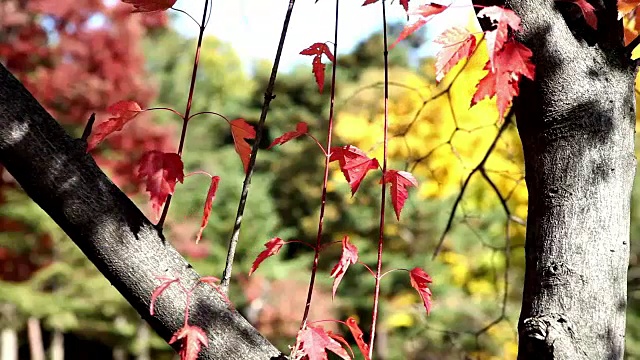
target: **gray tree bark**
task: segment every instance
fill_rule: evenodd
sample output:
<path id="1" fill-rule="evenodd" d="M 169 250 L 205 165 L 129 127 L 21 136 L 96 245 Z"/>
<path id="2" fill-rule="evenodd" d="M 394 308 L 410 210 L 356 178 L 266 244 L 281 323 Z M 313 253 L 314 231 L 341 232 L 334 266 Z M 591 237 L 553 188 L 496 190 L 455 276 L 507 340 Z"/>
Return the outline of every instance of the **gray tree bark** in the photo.
<path id="1" fill-rule="evenodd" d="M 185 295 L 175 286 L 171 286 L 157 299 L 157 316 L 149 317 L 149 305 L 152 292 L 159 284 L 156 275 L 180 277 L 187 287 L 200 278 L 188 262 L 173 248 L 163 235 L 109 179 L 98 167 L 91 156 L 85 152 L 85 142 L 70 137 L 21 84 L 0 63 L 0 161 L 28 194 L 67 234 L 112 284 L 132 305 L 160 336 L 167 340 L 184 324 Z M 218 292 L 208 285 L 200 284 L 193 294 L 189 324 L 199 326 L 208 333 L 209 345 L 200 352 L 200 358 L 222 360 L 236 359 L 263 360 L 280 358 L 281 353 L 263 337 L 236 310 L 231 310 Z"/>
<path id="2" fill-rule="evenodd" d="M 524 149 L 526 176 L 529 198 L 526 244 L 526 268 L 522 308 L 519 323 L 519 360 L 540 359 L 622 359 L 624 354 L 627 272 L 629 251 L 630 199 L 636 165 L 634 142 L 636 117 L 634 85 L 636 66 L 623 42 L 622 21 L 617 20 L 616 0 L 588 1 L 597 8 L 598 30 L 593 30 L 587 25 L 577 5 L 546 0 L 508 0 L 506 4 L 522 18 L 522 30 L 518 38 L 533 51 L 536 68 L 536 80 L 521 82 L 521 92 L 516 104 L 516 118 Z"/>

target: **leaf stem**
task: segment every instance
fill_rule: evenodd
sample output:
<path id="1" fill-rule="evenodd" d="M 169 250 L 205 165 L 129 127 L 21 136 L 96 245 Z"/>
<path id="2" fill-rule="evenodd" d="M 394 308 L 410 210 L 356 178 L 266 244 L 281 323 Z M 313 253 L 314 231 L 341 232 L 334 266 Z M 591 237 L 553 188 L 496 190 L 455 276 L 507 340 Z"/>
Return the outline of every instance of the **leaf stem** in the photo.
<path id="1" fill-rule="evenodd" d="M 326 157 L 330 155 L 324 148 L 317 139 L 316 137 L 311 134 L 308 133 L 304 135 L 306 135 L 312 139 L 314 140 L 314 141 Z"/>
<path id="2" fill-rule="evenodd" d="M 277 50 L 268 85 L 265 91 L 261 113 L 257 128 L 255 141 L 252 150 L 240 198 L 236 217 L 234 223 L 234 228 L 229 243 L 225 267 L 220 286 L 225 295 L 228 291 L 234 258 L 245 208 L 255 164 L 257 154 L 263 133 L 263 129 L 270 103 L 274 96 L 273 95 L 278 68 L 281 57 L 288 28 L 295 2 L 295 0 L 289 0 L 287 11 L 285 17 Z"/>
<path id="3" fill-rule="evenodd" d="M 199 60 L 205 28 L 204 24 L 207 16 L 207 11 L 209 4 L 209 0 L 205 0 L 203 14 L 203 19 L 201 24 L 199 27 L 199 34 L 193 67 L 192 74 L 186 108 L 183 118 L 183 122 L 180 140 L 177 153 L 181 157 L 185 141 L 190 111 L 191 111 L 193 96 L 195 88 Z M 170 193 L 166 200 L 161 217 L 156 227 L 161 230 L 162 229 L 167 216 L 172 197 Z"/>
<path id="4" fill-rule="evenodd" d="M 376 273 L 375 274 L 375 287 L 370 340 L 369 349 L 369 357 L 373 359 L 373 354 L 379 303 L 380 288 L 380 284 L 382 268 L 382 258 L 384 239 L 385 211 L 386 199 L 386 183 L 382 180 L 381 189 L 380 222 L 379 229 L 378 256 Z M 383 154 L 382 177 L 385 177 L 387 169 L 388 126 L 388 111 L 389 89 L 388 58 L 388 42 L 386 12 L 386 1 L 382 0 L 382 13 L 384 50 L 383 54 L 384 60 L 384 139 Z"/>
<path id="5" fill-rule="evenodd" d="M 319 256 L 321 249 L 321 241 L 324 219 L 324 215 L 327 196 L 327 187 L 329 174 L 330 154 L 325 151 L 325 165 L 321 201 L 319 220 L 314 257 L 304 312 L 300 327 L 301 330 L 306 327 L 312 298 L 313 290 L 318 267 Z M 332 69 L 332 76 L 330 102 L 329 122 L 328 126 L 327 143 L 326 149 L 331 149 L 334 117 L 334 112 L 336 84 L 336 78 L 338 50 L 337 46 L 338 40 L 339 0 L 336 0 L 334 39 L 334 59 Z"/>

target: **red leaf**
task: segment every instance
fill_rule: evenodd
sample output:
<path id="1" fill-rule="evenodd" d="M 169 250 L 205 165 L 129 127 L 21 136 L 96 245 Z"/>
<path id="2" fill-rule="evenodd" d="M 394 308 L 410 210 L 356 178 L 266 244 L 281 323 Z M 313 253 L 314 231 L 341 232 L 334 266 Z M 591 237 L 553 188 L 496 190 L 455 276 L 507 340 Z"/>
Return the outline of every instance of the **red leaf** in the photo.
<path id="1" fill-rule="evenodd" d="M 429 288 L 428 289 L 428 284 L 432 283 L 432 279 L 425 271 L 418 267 L 416 267 L 410 271 L 410 279 L 412 287 L 417 290 L 423 302 L 423 303 L 428 315 L 431 309 L 432 303 L 431 298 L 432 294 Z"/>
<path id="2" fill-rule="evenodd" d="M 327 360 L 327 350 L 331 351 L 345 360 L 349 360 L 351 359 L 345 349 L 341 346 L 339 342 L 331 338 L 322 327 L 318 326 L 318 327 L 309 326 L 304 329 L 299 331 L 297 338 L 297 342 L 300 346 L 301 354 L 302 357 L 306 355 L 309 360 Z"/>
<path id="3" fill-rule="evenodd" d="M 409 8 L 409 1 L 411 0 L 400 0 L 400 3 L 403 7 L 406 13 L 407 12 L 409 11 L 408 6 Z"/>
<path id="4" fill-rule="evenodd" d="M 256 135 L 255 129 L 243 119 L 240 118 L 230 121 L 232 137 L 233 137 L 236 152 L 238 153 L 242 161 L 245 173 L 248 171 L 248 166 L 251 154 L 252 148 L 250 144 L 245 139 L 255 139 Z"/>
<path id="5" fill-rule="evenodd" d="M 442 49 L 436 54 L 436 81 L 440 82 L 449 71 L 461 60 L 470 56 L 476 48 L 476 37 L 465 28 L 454 27 L 448 29 L 433 41 L 443 45 Z"/>
<path id="6" fill-rule="evenodd" d="M 347 325 L 359 348 L 365 359 L 366 360 L 370 360 L 369 353 L 370 349 L 368 344 L 364 341 L 363 336 L 363 332 L 359 327 L 356 321 L 353 317 L 349 317 L 346 321 L 346 325 Z"/>
<path id="7" fill-rule="evenodd" d="M 343 147 L 334 147 L 331 149 L 330 162 L 338 161 L 341 170 L 351 187 L 352 195 L 353 196 L 357 190 L 361 182 L 368 172 L 368 171 L 378 169 L 379 165 L 377 159 L 371 159 L 362 151 L 356 147 L 351 145 L 347 145 Z"/>
<path id="8" fill-rule="evenodd" d="M 520 30 L 520 18 L 511 10 L 496 6 L 491 6 L 483 9 L 477 14 L 478 18 L 487 17 L 492 20 L 493 23 L 497 23 L 496 29 L 486 33 L 486 39 L 489 52 L 489 57 L 492 69 L 495 67 L 495 55 L 503 48 L 508 36 L 508 29 L 510 28 L 515 31 Z"/>
<path id="9" fill-rule="evenodd" d="M 341 335 L 333 333 L 332 331 L 327 331 L 327 335 L 333 339 L 341 343 L 345 348 L 349 349 L 350 355 L 351 353 L 351 358 L 352 358 L 356 357 L 351 347 L 347 341 Z"/>
<path id="10" fill-rule="evenodd" d="M 366 0 L 363 4 L 362 6 L 364 6 L 372 4 L 377 2 L 380 0 Z"/>
<path id="11" fill-rule="evenodd" d="M 150 193 L 151 203 L 157 219 L 168 195 L 173 194 L 177 182 L 182 183 L 184 178 L 182 161 L 179 155 L 175 153 L 165 153 L 155 150 L 144 153 L 140 160 L 138 172 L 138 178 L 146 183 L 146 190 Z"/>
<path id="12" fill-rule="evenodd" d="M 179 353 L 181 360 L 196 360 L 203 344 L 206 348 L 208 345 L 208 339 L 206 333 L 199 327 L 186 324 L 175 333 L 168 343 L 168 344 L 172 344 L 180 339 L 181 341 Z"/>
<path id="13" fill-rule="evenodd" d="M 155 311 L 155 303 L 159 295 L 160 296 L 172 283 L 180 281 L 179 280 L 178 278 L 173 278 L 167 277 L 161 276 L 163 277 L 158 277 L 157 279 L 162 281 L 162 283 L 157 287 L 155 289 L 152 294 L 151 298 L 150 307 L 150 315 L 154 317 Z"/>
<path id="14" fill-rule="evenodd" d="M 584 0 L 555 0 L 557 1 L 561 1 L 573 3 L 577 5 L 580 9 L 587 24 L 595 30 L 597 30 L 597 17 L 595 14 L 595 9 L 588 1 Z M 618 0 L 618 8 L 622 7 L 621 6 L 621 2 L 623 3 L 622 6 L 628 6 L 628 1 L 622 0 Z"/>
<path id="15" fill-rule="evenodd" d="M 345 235 L 342 241 L 342 253 L 341 257 L 339 261 L 334 267 L 331 272 L 330 277 L 335 278 L 333 284 L 333 291 L 332 295 L 334 299 L 337 288 L 339 285 L 350 264 L 355 264 L 358 260 L 358 251 L 357 247 L 349 242 L 349 237 Z"/>
<path id="16" fill-rule="evenodd" d="M 200 229 L 197 235 L 196 240 L 196 244 L 200 241 L 204 230 L 207 225 L 211 210 L 214 199 L 217 191 L 220 178 L 219 176 L 213 176 L 211 180 L 210 188 L 209 188 L 206 199 L 203 212 L 203 216 Z"/>
<path id="17" fill-rule="evenodd" d="M 296 127 L 296 130 L 294 131 L 287 132 L 281 136 L 275 139 L 269 147 L 269 149 L 277 145 L 281 145 L 291 140 L 301 136 L 308 132 L 308 125 L 304 122 L 299 122 Z"/>
<path id="18" fill-rule="evenodd" d="M 518 42 L 511 40 L 505 44 L 503 48 L 497 55 L 495 62 L 495 71 L 491 71 L 491 66 L 489 61 L 484 68 L 490 72 L 477 84 L 477 90 L 472 99 L 471 107 L 484 98 L 496 96 L 500 117 L 502 118 L 513 97 L 519 94 L 519 82 L 521 74 L 533 80 L 535 67 L 530 60 L 532 53 L 530 49 Z"/>
<path id="19" fill-rule="evenodd" d="M 416 31 L 431 20 L 433 16 L 438 14 L 442 12 L 447 9 L 451 5 L 444 5 L 432 3 L 427 4 L 420 5 L 414 12 L 408 13 L 411 15 L 419 15 L 420 17 L 417 21 L 413 23 L 408 25 L 403 29 L 398 38 L 390 47 L 390 49 L 394 48 L 399 42 L 403 40 Z"/>
<path id="20" fill-rule="evenodd" d="M 278 237 L 275 237 L 263 245 L 267 248 L 261 252 L 256 259 L 253 264 L 249 273 L 249 277 L 254 272 L 255 272 L 261 263 L 263 261 L 267 258 L 274 255 L 278 254 L 280 250 L 285 243 L 283 240 Z"/>
<path id="21" fill-rule="evenodd" d="M 314 74 L 320 93 L 322 93 L 324 85 L 324 73 L 326 66 L 322 63 L 321 58 L 324 53 L 331 62 L 335 61 L 334 57 L 329 48 L 325 43 L 315 43 L 299 53 L 303 55 L 314 56 L 312 63 L 312 71 Z"/>
<path id="22" fill-rule="evenodd" d="M 391 183 L 391 188 L 390 190 L 392 203 L 398 220 L 403 207 L 408 195 L 407 187 L 412 186 L 417 187 L 418 185 L 417 181 L 410 172 L 393 170 L 387 170 L 387 171 L 382 180 L 383 183 Z"/>
<path id="23" fill-rule="evenodd" d="M 125 3 L 127 3 L 134 6 L 134 10 L 131 12 L 148 12 L 163 11 L 168 9 L 172 7 L 176 2 L 176 0 L 121 0 Z"/>
<path id="24" fill-rule="evenodd" d="M 137 102 L 133 101 L 121 101 L 109 106 L 106 110 L 114 116 L 101 123 L 94 128 L 88 140 L 87 152 L 88 152 L 95 148 L 101 141 L 113 132 L 122 130 L 123 126 L 143 111 Z"/>

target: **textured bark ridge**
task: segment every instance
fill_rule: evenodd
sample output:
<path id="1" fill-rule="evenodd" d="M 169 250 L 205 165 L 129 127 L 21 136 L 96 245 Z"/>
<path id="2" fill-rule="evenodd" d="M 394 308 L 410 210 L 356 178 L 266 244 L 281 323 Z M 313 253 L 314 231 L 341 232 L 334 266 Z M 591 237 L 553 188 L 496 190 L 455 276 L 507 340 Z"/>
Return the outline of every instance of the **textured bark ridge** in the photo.
<path id="1" fill-rule="evenodd" d="M 171 287 L 160 296 L 157 303 L 157 316 L 149 317 L 149 304 L 151 293 L 158 284 L 155 277 L 160 275 L 179 276 L 187 285 L 200 278 L 188 262 L 172 247 L 129 199 L 109 180 L 85 151 L 86 145 L 80 140 L 71 138 L 18 81 L 0 63 L 0 161 L 34 201 L 47 212 L 116 288 L 166 341 L 183 323 L 185 296 L 177 287 Z M 201 351 L 200 359 L 235 359 L 280 359 L 281 353 L 266 340 L 236 310 L 231 310 L 218 293 L 208 285 L 200 285 L 194 293 L 189 322 L 208 331 L 209 346 Z"/>
<path id="2" fill-rule="evenodd" d="M 520 96 L 516 103 L 518 129 L 523 143 L 529 199 L 526 245 L 526 269 L 522 308 L 519 325 L 519 359 L 623 359 L 624 349 L 627 273 L 629 250 L 630 199 L 636 164 L 634 153 L 635 104 L 634 85 L 636 64 L 630 60 L 622 40 L 622 23 L 616 20 L 616 0 L 590 2 L 597 6 L 598 30 L 590 29 L 576 10 L 563 5 L 575 5 L 547 0 L 511 0 L 506 2 L 522 19 L 523 31 L 518 39 L 532 49 L 536 66 L 536 81 L 522 83 Z"/>

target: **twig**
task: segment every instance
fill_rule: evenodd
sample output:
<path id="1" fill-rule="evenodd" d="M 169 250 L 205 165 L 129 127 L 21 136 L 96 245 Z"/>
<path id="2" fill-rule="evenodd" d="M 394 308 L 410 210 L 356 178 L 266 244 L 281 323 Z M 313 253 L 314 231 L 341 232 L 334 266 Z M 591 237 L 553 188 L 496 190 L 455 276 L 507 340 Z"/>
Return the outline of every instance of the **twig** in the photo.
<path id="1" fill-rule="evenodd" d="M 377 258 L 377 265 L 375 275 L 375 283 L 370 337 L 369 348 L 369 358 L 373 358 L 373 354 L 379 303 L 382 268 L 382 259 L 384 240 L 385 217 L 386 199 L 386 184 L 384 180 L 387 170 L 387 165 L 389 118 L 389 76 L 388 53 L 387 16 L 386 15 L 386 2 L 382 0 L 383 45 L 384 47 L 383 53 L 384 63 L 384 115 L 383 138 L 383 156 L 381 190 L 381 196 L 378 245 Z"/>
<path id="2" fill-rule="evenodd" d="M 319 254 L 322 248 L 320 243 L 323 229 L 325 208 L 327 195 L 327 187 L 329 176 L 330 152 L 332 141 L 332 136 L 334 120 L 335 106 L 336 76 L 337 71 L 338 47 L 337 49 L 338 37 L 339 5 L 339 0 L 336 0 L 335 15 L 334 40 L 334 52 L 333 50 L 334 60 L 332 66 L 332 76 L 330 100 L 329 122 L 328 126 L 326 151 L 325 156 L 325 163 L 319 219 L 313 262 L 304 312 L 300 327 L 301 330 L 306 327 L 310 309 L 315 280 L 317 272 L 319 258 Z"/>
<path id="3" fill-rule="evenodd" d="M 183 124 L 177 154 L 181 157 L 186 137 L 186 133 L 190 114 L 195 86 L 200 54 L 201 50 L 205 27 L 204 23 L 206 19 L 209 0 L 205 0 L 204 4 L 203 17 L 202 22 L 199 28 L 199 34 L 193 68 L 186 108 L 183 119 Z M 172 195 L 168 194 L 162 213 L 156 228 L 161 231 L 167 216 L 172 197 Z"/>
<path id="4" fill-rule="evenodd" d="M 476 172 L 483 172 L 483 167 L 494 149 L 503 132 L 507 129 L 511 122 L 511 117 L 514 111 L 512 106 L 497 134 L 483 158 L 467 177 L 464 182 L 460 192 L 455 201 L 445 229 L 442 234 L 437 245 L 432 257 L 435 259 L 441 250 L 445 237 L 450 230 L 452 226 L 456 211 L 460 203 L 466 189 L 471 179 Z"/>
<path id="5" fill-rule="evenodd" d="M 86 125 L 82 134 L 81 139 L 82 141 L 87 142 L 88 139 L 92 131 L 92 128 L 95 122 L 96 116 L 95 118 L 96 113 L 92 113 Z"/>
<path id="6" fill-rule="evenodd" d="M 290 0 L 285 17 L 277 50 L 268 85 L 265 91 L 263 104 L 256 134 L 256 136 L 244 181 L 233 230 L 229 243 L 225 267 L 220 286 L 223 292 L 228 293 L 228 289 L 231 276 L 233 263 L 243 217 L 256 159 L 263 132 L 264 125 L 267 115 L 270 103 L 275 97 L 273 94 L 278 68 L 281 57 L 288 28 L 295 2 L 295 0 Z"/>

